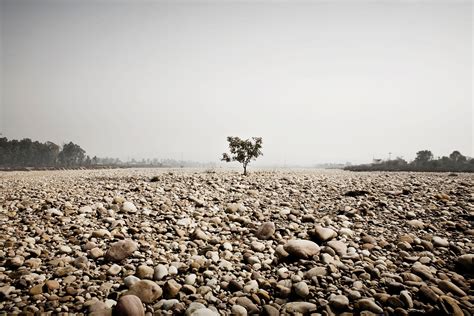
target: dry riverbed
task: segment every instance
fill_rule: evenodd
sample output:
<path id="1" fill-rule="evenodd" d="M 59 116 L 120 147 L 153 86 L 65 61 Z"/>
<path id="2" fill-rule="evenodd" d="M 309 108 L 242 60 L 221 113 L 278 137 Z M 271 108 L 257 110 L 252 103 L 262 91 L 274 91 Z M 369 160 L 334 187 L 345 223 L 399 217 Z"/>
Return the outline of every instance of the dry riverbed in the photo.
<path id="1" fill-rule="evenodd" d="M 253 172 L 246 178 L 235 172 L 139 170 L 117 170 L 21 172 L 0 173 L 0 310 L 8 314 L 26 312 L 78 313 L 110 316 L 112 310 L 122 315 L 158 314 L 217 315 L 341 314 L 436 315 L 474 315 L 474 305 L 474 226 L 474 175 L 462 175 L 407 173 L 354 173 L 338 171 Z"/>

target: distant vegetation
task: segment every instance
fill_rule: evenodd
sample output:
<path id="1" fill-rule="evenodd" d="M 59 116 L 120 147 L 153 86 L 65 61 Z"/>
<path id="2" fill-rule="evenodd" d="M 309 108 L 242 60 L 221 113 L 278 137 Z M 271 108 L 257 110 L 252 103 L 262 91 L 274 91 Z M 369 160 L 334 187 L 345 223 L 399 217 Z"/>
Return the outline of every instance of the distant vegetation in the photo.
<path id="1" fill-rule="evenodd" d="M 72 142 L 66 143 L 62 147 L 50 141 L 43 143 L 26 138 L 21 140 L 9 140 L 5 137 L 0 137 L 0 168 L 6 170 L 10 169 L 31 168 L 49 169 L 64 168 L 93 168 L 116 167 L 120 168 L 129 167 L 165 167 L 172 168 L 195 167 L 210 167 L 210 165 L 187 161 L 179 161 L 171 159 L 144 159 L 138 160 L 132 159 L 123 163 L 119 158 L 100 158 L 95 156 L 91 158 L 80 146 Z"/>
<path id="2" fill-rule="evenodd" d="M 249 163 L 257 158 L 263 154 L 261 150 L 262 146 L 262 137 L 253 137 L 252 140 L 247 139 L 247 140 L 240 139 L 239 137 L 234 137 L 230 136 L 226 138 L 229 144 L 230 154 L 224 152 L 221 160 L 227 162 L 236 161 L 240 162 L 243 166 L 244 171 L 244 175 L 247 175 L 247 167 Z"/>
<path id="3" fill-rule="evenodd" d="M 11 167 L 49 167 L 58 166 L 71 167 L 92 164 L 92 159 L 85 155 L 85 151 L 78 145 L 71 142 L 64 145 L 62 147 L 52 142 L 47 142 L 43 143 L 26 138 L 21 140 L 9 140 L 6 137 L 0 138 L 0 165 Z"/>
<path id="4" fill-rule="evenodd" d="M 432 152 L 428 150 L 422 150 L 417 152 L 416 157 L 412 162 L 408 162 L 399 157 L 392 160 L 390 159 L 385 161 L 375 160 L 372 164 L 354 165 L 345 167 L 344 170 L 357 171 L 415 171 L 438 172 L 474 172 L 474 158 L 469 158 L 463 155 L 458 151 L 454 151 L 448 156 L 439 157 L 438 159 L 434 159 Z"/>

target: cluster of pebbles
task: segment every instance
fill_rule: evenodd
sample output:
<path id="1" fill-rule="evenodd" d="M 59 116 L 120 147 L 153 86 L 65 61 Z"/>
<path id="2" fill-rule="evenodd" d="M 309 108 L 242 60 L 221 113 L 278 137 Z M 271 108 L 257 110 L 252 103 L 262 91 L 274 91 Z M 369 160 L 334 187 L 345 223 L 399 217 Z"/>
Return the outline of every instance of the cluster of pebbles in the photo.
<path id="1" fill-rule="evenodd" d="M 251 314 L 272 315 L 353 315 L 474 315 L 474 175 L 405 173 L 363 173 L 307 171 L 268 171 L 254 172 L 245 177 L 236 172 L 130 170 L 66 171 L 0 173 L 0 310 L 7 314 L 34 313 L 42 312 L 103 315 L 247 315 Z"/>

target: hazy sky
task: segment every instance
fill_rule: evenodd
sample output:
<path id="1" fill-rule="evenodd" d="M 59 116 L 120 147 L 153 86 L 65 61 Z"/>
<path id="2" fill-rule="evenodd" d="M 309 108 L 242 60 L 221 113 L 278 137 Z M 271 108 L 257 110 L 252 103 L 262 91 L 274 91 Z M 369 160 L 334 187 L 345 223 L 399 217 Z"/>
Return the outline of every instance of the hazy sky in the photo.
<path id="1" fill-rule="evenodd" d="M 217 161 L 226 146 L 226 136 L 262 136 L 264 145 L 261 164 L 283 163 L 368 162 L 374 157 L 402 156 L 412 160 L 417 150 L 430 148 L 435 155 L 446 155 L 456 149 L 473 157 L 472 56 L 473 10 L 471 1 L 380 1 L 288 2 L 268 1 L 255 3 L 230 1 L 209 2 L 119 1 L 107 0 L 86 1 L 0 0 L 1 79 L 0 132 L 10 138 L 29 138 L 60 143 L 71 140 L 79 144 L 91 155 L 121 157 L 167 157 L 201 161 Z"/>

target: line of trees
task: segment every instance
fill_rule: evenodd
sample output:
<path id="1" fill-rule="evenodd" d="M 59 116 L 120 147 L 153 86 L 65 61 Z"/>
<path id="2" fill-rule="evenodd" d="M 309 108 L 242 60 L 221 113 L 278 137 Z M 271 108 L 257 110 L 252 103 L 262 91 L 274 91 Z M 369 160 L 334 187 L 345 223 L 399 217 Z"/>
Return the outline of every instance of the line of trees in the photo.
<path id="1" fill-rule="evenodd" d="M 344 167 L 344 170 L 357 171 L 416 171 L 439 172 L 474 172 L 474 158 L 469 158 L 463 155 L 457 150 L 453 151 L 449 156 L 444 156 L 434 159 L 433 153 L 429 150 L 422 150 L 417 152 L 414 161 L 408 162 L 400 157 L 392 160 L 382 161 L 378 161 L 371 164 L 356 165 Z"/>
<path id="2" fill-rule="evenodd" d="M 59 166 L 66 167 L 75 167 L 79 166 L 90 165 L 98 162 L 96 157 L 91 159 L 79 145 L 70 142 L 61 146 L 49 141 L 43 143 L 26 138 L 21 140 L 9 140 L 5 137 L 0 138 L 0 166 L 7 167 L 55 167 Z"/>
<path id="3" fill-rule="evenodd" d="M 108 157 L 100 158 L 95 156 L 91 158 L 80 146 L 72 142 L 67 143 L 61 146 L 49 141 L 43 143 L 26 138 L 21 140 L 9 140 L 5 137 L 0 137 L 0 168 L 7 170 L 21 168 L 73 168 L 77 167 L 98 168 L 111 167 L 115 168 L 138 167 L 163 167 L 172 168 L 195 167 L 210 167 L 210 164 L 170 159 L 143 159 L 139 160 L 131 159 L 130 161 L 124 162 L 117 158 L 112 158 Z"/>

